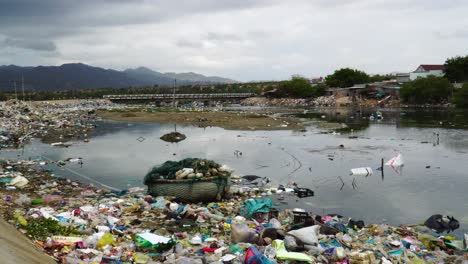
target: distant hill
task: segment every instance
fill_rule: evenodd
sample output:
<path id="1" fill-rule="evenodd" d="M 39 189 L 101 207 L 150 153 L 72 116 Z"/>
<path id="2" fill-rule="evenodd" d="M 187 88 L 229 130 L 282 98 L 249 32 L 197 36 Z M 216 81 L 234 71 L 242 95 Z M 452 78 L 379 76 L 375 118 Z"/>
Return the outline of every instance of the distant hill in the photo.
<path id="1" fill-rule="evenodd" d="M 14 65 L 4 66 L 0 66 L 0 91 L 10 91 L 14 89 L 13 81 L 16 81 L 19 90 L 21 86 L 21 78 L 24 77 L 25 90 L 34 90 L 38 91 L 49 90 L 88 89 L 111 87 L 114 88 L 137 87 L 152 86 L 173 86 L 175 78 L 178 86 L 184 85 L 205 84 L 236 83 L 236 81 L 230 79 L 219 77 L 209 77 L 199 74 L 191 72 L 187 73 L 162 73 L 143 67 L 121 71 L 96 67 L 80 63 L 72 63 L 59 66 L 20 67 Z"/>

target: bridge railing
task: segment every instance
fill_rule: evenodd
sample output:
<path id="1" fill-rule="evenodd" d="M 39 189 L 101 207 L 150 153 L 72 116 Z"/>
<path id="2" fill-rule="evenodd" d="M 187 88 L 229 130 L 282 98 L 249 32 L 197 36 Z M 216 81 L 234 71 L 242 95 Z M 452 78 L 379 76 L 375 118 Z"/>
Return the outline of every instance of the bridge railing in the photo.
<path id="1" fill-rule="evenodd" d="M 245 98 L 250 97 L 254 95 L 253 93 L 212 93 L 210 94 L 153 94 L 137 94 L 115 95 L 104 95 L 102 98 L 112 100 L 146 100 L 155 99 L 153 100 L 160 99 L 201 99 L 224 98 Z"/>

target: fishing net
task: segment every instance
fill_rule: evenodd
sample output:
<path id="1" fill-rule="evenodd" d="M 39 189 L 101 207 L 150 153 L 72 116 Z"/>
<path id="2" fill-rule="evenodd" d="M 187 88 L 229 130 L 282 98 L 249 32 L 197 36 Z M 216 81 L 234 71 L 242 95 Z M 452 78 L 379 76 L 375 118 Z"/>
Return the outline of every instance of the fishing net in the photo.
<path id="1" fill-rule="evenodd" d="M 201 173 L 205 175 L 209 172 L 213 173 L 213 169 L 219 169 L 220 165 L 215 162 L 211 160 L 194 158 L 187 158 L 180 161 L 167 161 L 160 165 L 153 167 L 146 175 L 144 179 L 144 184 L 148 185 L 154 180 L 172 179 L 176 179 L 176 172 L 185 168 L 192 168 L 195 173 Z M 210 175 L 213 176 L 218 176 L 216 175 Z"/>

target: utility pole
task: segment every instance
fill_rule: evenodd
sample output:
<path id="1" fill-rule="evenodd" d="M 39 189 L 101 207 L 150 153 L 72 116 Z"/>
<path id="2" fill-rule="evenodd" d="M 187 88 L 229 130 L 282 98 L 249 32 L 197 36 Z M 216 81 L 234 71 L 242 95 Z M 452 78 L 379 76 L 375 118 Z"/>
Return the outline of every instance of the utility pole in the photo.
<path id="1" fill-rule="evenodd" d="M 22 100 L 25 101 L 25 97 L 24 86 L 24 75 L 22 75 Z"/>
<path id="2" fill-rule="evenodd" d="M 175 95 L 176 83 L 176 79 L 174 79 L 173 94 L 173 106 L 175 109 Z"/>
<path id="3" fill-rule="evenodd" d="M 17 101 L 17 92 L 16 81 L 14 81 L 14 86 L 15 94 L 15 98 Z"/>

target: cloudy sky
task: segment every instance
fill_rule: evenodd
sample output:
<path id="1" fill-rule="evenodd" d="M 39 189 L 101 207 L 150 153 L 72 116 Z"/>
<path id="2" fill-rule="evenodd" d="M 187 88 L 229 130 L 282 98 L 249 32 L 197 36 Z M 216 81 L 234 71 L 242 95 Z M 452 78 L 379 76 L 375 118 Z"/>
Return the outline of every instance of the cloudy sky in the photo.
<path id="1" fill-rule="evenodd" d="M 180 72 L 192 71 L 208 75 L 217 75 L 242 81 L 284 79 L 293 74 L 299 74 L 310 77 L 326 75 L 341 67 L 352 67 L 372 73 L 382 73 L 414 70 L 418 64 L 442 64 L 448 56 L 468 55 L 468 1 L 464 0 L 78 0 L 0 0 L 0 64 L 33 65 L 58 65 L 71 62 L 80 62 L 107 68 L 121 69 L 144 66 L 163 72 L 171 71 Z"/>

